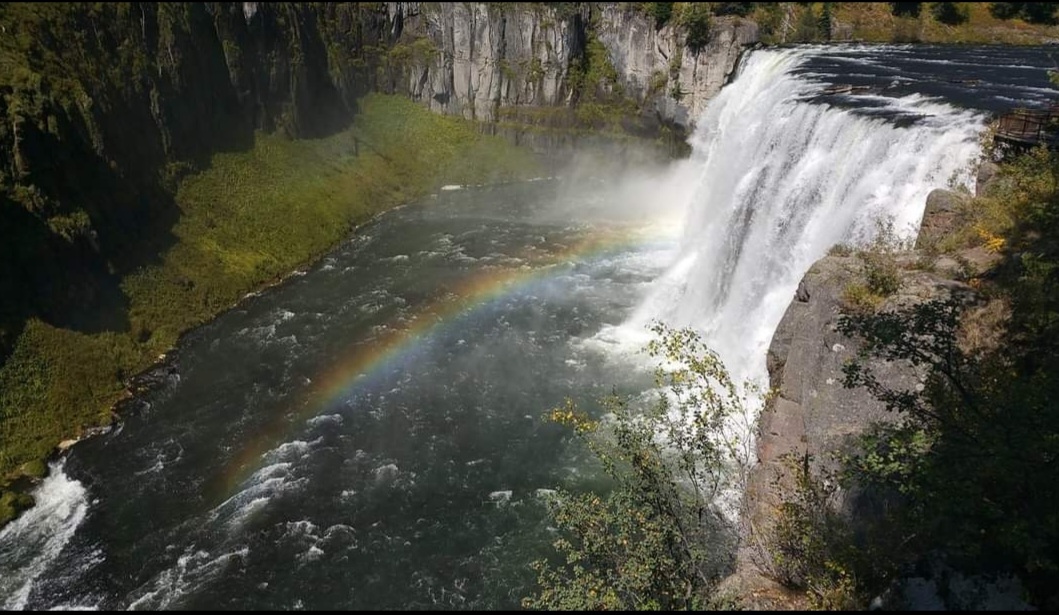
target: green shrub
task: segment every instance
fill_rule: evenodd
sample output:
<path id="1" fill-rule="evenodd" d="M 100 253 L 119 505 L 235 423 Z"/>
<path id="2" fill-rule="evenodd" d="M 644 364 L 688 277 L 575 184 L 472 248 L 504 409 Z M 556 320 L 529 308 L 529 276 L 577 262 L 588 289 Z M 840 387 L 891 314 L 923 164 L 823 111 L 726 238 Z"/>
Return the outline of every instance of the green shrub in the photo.
<path id="1" fill-rule="evenodd" d="M 654 20 L 656 29 L 660 29 L 671 19 L 673 12 L 673 2 L 653 2 L 648 4 L 650 8 L 650 13 Z"/>
<path id="2" fill-rule="evenodd" d="M 680 21 L 686 32 L 685 44 L 693 53 L 697 53 L 708 45 L 711 28 L 711 13 L 708 3 L 691 3 L 685 5 Z"/>
<path id="3" fill-rule="evenodd" d="M 844 313 L 871 313 L 875 311 L 881 303 L 883 299 L 880 295 L 872 291 L 867 285 L 857 282 L 851 282 L 844 287 L 840 305 Z"/>
<path id="4" fill-rule="evenodd" d="M 853 254 L 855 250 L 851 245 L 844 243 L 839 243 L 831 246 L 827 253 L 830 256 L 847 257 Z"/>
<path id="5" fill-rule="evenodd" d="M 747 16 L 755 9 L 755 5 L 762 3 L 748 2 L 713 2 L 713 13 L 716 15 L 728 15 Z"/>
<path id="6" fill-rule="evenodd" d="M 935 19 L 940 22 L 947 25 L 958 25 L 968 22 L 970 15 L 969 9 L 964 3 L 950 2 L 934 2 L 931 7 L 931 12 Z"/>
<path id="7" fill-rule="evenodd" d="M 918 18 L 921 12 L 922 2 L 890 2 L 892 15 L 899 17 L 907 17 Z"/>
<path id="8" fill-rule="evenodd" d="M 742 412 L 747 398 L 730 380 L 717 356 L 704 347 L 696 334 L 689 330 L 670 330 L 660 325 L 653 328 L 658 338 L 649 345 L 650 354 L 672 370 L 657 370 L 657 384 L 667 392 L 642 409 L 634 406 L 628 399 L 612 396 L 602 401 L 610 419 L 595 422 L 571 402 L 550 412 L 551 420 L 568 426 L 590 448 L 615 487 L 608 495 L 561 492 L 551 503 L 554 522 L 560 533 L 555 543 L 556 558 L 535 562 L 540 591 L 522 602 L 526 608 L 556 610 L 673 610 L 702 609 L 713 605 L 713 591 L 729 561 L 727 553 L 735 536 L 727 535 L 714 503 L 718 494 L 741 478 L 727 466 L 737 458 L 739 443 L 720 436 L 729 417 Z"/>
<path id="9" fill-rule="evenodd" d="M 867 288 L 872 292 L 883 297 L 891 296 L 900 289 L 900 272 L 893 253 L 876 250 L 866 250 L 858 254 L 863 263 Z"/>

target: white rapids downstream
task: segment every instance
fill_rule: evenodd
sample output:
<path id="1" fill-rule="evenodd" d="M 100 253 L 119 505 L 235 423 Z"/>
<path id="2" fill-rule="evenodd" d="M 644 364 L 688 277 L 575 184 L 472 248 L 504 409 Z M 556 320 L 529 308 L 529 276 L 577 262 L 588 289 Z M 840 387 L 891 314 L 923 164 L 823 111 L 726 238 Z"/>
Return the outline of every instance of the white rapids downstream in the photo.
<path id="1" fill-rule="evenodd" d="M 906 238 L 916 234 L 930 190 L 954 185 L 971 187 L 987 112 L 1049 104 L 1048 49 L 926 46 L 838 46 L 756 50 L 745 55 L 735 78 L 708 105 L 690 139 L 692 155 L 663 169 L 632 169 L 619 179 L 562 178 L 487 187 L 447 186 L 431 198 L 380 216 L 299 277 L 259 294 L 185 338 L 175 355 L 176 376 L 140 399 L 118 429 L 76 445 L 35 490 L 37 506 L 0 531 L 0 609 L 330 609 L 515 608 L 536 580 L 528 563 L 549 553 L 554 537 L 542 502 L 557 488 L 591 489 L 603 486 L 587 452 L 544 415 L 568 396 L 595 412 L 594 400 L 613 390 L 636 397 L 654 386 L 641 349 L 652 321 L 697 329 L 736 379 L 766 386 L 765 351 L 804 273 L 836 243 L 869 242 L 887 220 Z M 752 405 L 726 433 L 748 443 L 757 408 Z"/>

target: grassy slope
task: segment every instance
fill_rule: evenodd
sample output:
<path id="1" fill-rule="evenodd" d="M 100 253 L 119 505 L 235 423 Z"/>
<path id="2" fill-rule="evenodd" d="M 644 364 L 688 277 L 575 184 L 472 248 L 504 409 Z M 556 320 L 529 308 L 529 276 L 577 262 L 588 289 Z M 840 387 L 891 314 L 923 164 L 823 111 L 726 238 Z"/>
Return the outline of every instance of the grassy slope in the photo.
<path id="1" fill-rule="evenodd" d="M 894 40 L 893 32 L 902 30 L 915 33 L 921 42 L 1004 44 L 1040 44 L 1049 39 L 1059 39 L 1059 27 L 1025 23 L 1022 19 L 1001 20 L 994 17 L 989 13 L 989 3 L 968 1 L 969 19 L 965 24 L 950 26 L 939 22 L 933 18 L 928 4 L 924 3 L 919 20 L 895 18 L 890 15 L 889 3 L 840 3 L 835 16 L 841 21 L 854 24 L 854 38 L 870 41 L 887 42 Z"/>
<path id="2" fill-rule="evenodd" d="M 530 155 L 494 138 L 480 136 L 471 123 L 435 115 L 403 98 L 374 95 L 366 97 L 352 129 L 325 139 L 293 141 L 260 134 L 252 151 L 216 154 L 209 169 L 182 181 L 176 196 L 183 215 L 172 231 L 179 241 L 154 264 L 124 278 L 123 289 L 129 301 L 130 331 L 87 334 L 57 328 L 37 320 L 29 321 L 9 361 L 0 370 L 0 477 L 12 475 L 22 465 L 45 456 L 63 439 L 78 435 L 86 427 L 109 421 L 111 406 L 123 396 L 123 380 L 150 365 L 157 355 L 170 349 L 183 331 L 203 323 L 252 290 L 323 254 L 355 225 L 378 212 L 413 199 L 444 183 L 479 182 L 531 173 L 535 164 Z"/>
<path id="3" fill-rule="evenodd" d="M 1049 26 L 1026 23 L 1020 19 L 1002 20 L 994 18 L 989 12 L 989 2 L 964 2 L 969 11 L 968 23 L 950 27 L 935 20 L 931 14 L 930 3 L 923 3 L 920 18 L 900 18 L 892 16 L 889 2 L 839 2 L 832 5 L 833 18 L 836 24 L 846 24 L 852 26 L 852 40 L 874 42 L 974 43 L 983 44 L 1041 44 L 1050 41 L 1059 41 L 1059 26 Z M 797 17 L 807 8 L 796 3 L 787 3 L 793 12 L 792 25 L 799 23 Z M 750 16 L 767 24 L 766 11 L 760 7 Z M 812 3 L 812 9 L 817 16 L 821 13 L 822 3 Z"/>

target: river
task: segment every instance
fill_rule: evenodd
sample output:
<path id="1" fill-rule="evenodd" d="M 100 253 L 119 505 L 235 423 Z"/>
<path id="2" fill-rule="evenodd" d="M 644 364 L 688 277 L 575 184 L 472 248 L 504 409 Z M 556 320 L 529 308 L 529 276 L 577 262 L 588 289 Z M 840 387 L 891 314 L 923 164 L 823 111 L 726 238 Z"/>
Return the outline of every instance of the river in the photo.
<path id="1" fill-rule="evenodd" d="M 571 168 L 563 177 L 493 186 L 447 187 L 429 198 L 387 213 L 361 229 L 316 265 L 228 312 L 184 338 L 165 386 L 142 396 L 115 431 L 76 445 L 37 490 L 38 505 L 0 533 L 0 608 L 299 609 L 509 608 L 533 590 L 531 561 L 549 552 L 552 535 L 543 504 L 553 489 L 602 486 L 591 460 L 564 428 L 547 422 L 545 411 L 570 396 L 590 410 L 602 394 L 649 392 L 652 365 L 639 350 L 653 320 L 699 329 L 737 378 L 763 382 L 766 346 L 804 271 L 835 242 L 871 239 L 879 219 L 890 219 L 901 234 L 914 235 L 929 190 L 951 184 L 969 186 L 986 112 L 1047 104 L 1052 93 L 1044 70 L 1053 65 L 1045 48 L 869 46 L 752 51 L 742 62 L 739 75 L 708 107 L 691 139 L 692 156 L 662 169 L 630 169 L 616 177 Z M 835 84 L 868 85 L 868 90 L 836 95 Z M 748 434 L 754 408 L 731 427 Z"/>

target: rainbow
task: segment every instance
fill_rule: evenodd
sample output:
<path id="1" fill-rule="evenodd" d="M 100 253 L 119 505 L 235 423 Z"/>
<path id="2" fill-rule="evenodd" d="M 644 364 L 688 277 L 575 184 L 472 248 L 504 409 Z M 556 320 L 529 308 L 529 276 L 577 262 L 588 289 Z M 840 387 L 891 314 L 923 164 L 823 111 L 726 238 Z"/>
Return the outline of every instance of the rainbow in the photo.
<path id="1" fill-rule="evenodd" d="M 383 334 L 367 343 L 358 344 L 344 357 L 312 381 L 312 387 L 294 412 L 280 413 L 240 449 L 224 467 L 218 487 L 226 500 L 259 467 L 263 456 L 282 442 L 290 431 L 314 416 L 321 414 L 349 395 L 364 380 L 399 363 L 437 333 L 445 325 L 481 309 L 534 283 L 568 270 L 574 265 L 653 241 L 658 235 L 657 227 L 608 229 L 578 241 L 562 250 L 548 254 L 532 265 L 513 268 L 486 270 L 471 276 L 442 297 L 431 301 L 400 327 L 386 326 Z"/>

